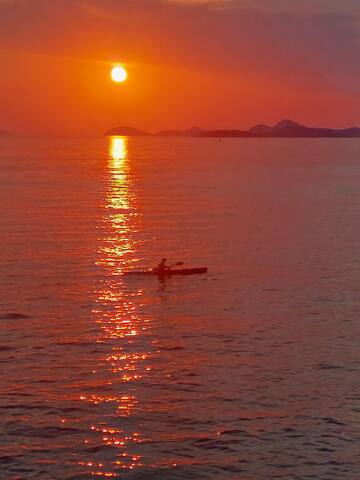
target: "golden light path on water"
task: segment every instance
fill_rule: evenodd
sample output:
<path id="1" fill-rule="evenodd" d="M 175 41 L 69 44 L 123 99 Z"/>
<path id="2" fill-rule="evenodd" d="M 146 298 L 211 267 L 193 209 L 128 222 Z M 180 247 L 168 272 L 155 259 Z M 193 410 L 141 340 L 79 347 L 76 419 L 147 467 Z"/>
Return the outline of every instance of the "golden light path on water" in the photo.
<path id="1" fill-rule="evenodd" d="M 122 420 L 131 416 L 139 401 L 133 393 L 134 389 L 125 386 L 139 381 L 152 368 L 147 364 L 149 359 L 148 342 L 141 342 L 140 338 L 147 330 L 149 320 L 138 315 L 137 311 L 142 305 L 143 290 L 134 288 L 129 291 L 120 273 L 133 260 L 135 243 L 134 236 L 138 230 L 139 216 L 135 208 L 131 174 L 131 162 L 129 158 L 128 141 L 127 137 L 110 137 L 108 164 L 108 185 L 105 208 L 104 223 L 104 242 L 99 251 L 98 265 L 105 269 L 106 274 L 105 279 L 96 293 L 97 308 L 92 311 L 100 328 L 100 336 L 99 343 L 108 347 L 105 355 L 101 360 L 110 374 L 111 394 L 84 395 L 82 399 L 93 405 L 111 404 L 115 409 L 106 415 L 112 421 L 110 425 L 102 423 L 90 426 L 92 433 L 98 433 L 103 446 L 117 449 L 117 454 L 110 461 L 98 463 L 90 461 L 82 462 L 87 474 L 106 477 L 117 477 L 122 469 L 133 469 L 142 465 L 140 455 L 136 454 L 136 445 L 143 441 L 141 432 L 131 427 L 122 428 Z"/>

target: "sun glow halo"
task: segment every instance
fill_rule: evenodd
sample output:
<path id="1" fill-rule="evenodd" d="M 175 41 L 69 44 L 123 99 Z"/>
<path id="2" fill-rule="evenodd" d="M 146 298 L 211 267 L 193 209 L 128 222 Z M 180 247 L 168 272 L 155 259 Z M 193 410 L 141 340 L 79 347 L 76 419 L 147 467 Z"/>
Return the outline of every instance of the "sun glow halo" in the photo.
<path id="1" fill-rule="evenodd" d="M 120 66 L 116 66 L 112 69 L 111 73 L 111 77 L 114 82 L 123 82 L 126 80 L 127 76 L 127 72 L 124 67 Z"/>

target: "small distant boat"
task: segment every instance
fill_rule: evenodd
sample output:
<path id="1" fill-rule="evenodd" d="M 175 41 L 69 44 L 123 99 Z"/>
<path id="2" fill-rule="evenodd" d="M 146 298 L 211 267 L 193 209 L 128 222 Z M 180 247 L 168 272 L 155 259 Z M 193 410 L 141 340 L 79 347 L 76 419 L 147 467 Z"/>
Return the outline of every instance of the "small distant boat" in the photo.
<path id="1" fill-rule="evenodd" d="M 187 275 L 202 274 L 207 273 L 208 269 L 207 267 L 200 267 L 198 268 L 175 269 L 170 269 L 162 271 L 161 272 L 155 269 L 150 270 L 136 271 L 127 271 L 123 274 L 127 276 L 134 275 L 149 275 L 162 277 L 176 275 Z"/>

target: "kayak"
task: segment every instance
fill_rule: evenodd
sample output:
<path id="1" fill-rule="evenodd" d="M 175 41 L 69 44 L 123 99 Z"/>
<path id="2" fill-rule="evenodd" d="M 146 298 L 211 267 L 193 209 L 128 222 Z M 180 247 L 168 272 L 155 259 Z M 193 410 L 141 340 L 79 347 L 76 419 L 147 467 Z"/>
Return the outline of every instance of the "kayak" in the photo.
<path id="1" fill-rule="evenodd" d="M 152 275 L 159 276 L 164 277 L 162 276 L 183 275 L 187 275 L 202 274 L 207 273 L 208 269 L 207 267 L 202 267 L 198 268 L 176 269 L 165 270 L 164 272 L 160 272 L 155 270 L 135 271 L 130 271 L 124 272 L 124 275 Z"/>

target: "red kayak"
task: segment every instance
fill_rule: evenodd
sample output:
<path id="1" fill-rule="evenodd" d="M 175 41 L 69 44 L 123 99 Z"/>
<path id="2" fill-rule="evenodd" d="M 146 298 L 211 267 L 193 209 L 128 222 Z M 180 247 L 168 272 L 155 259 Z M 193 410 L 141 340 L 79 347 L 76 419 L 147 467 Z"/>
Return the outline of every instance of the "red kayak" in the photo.
<path id="1" fill-rule="evenodd" d="M 183 275 L 187 275 L 202 274 L 207 273 L 208 269 L 207 267 L 201 267 L 199 268 L 176 269 L 171 269 L 163 271 L 160 272 L 155 269 L 151 270 L 139 271 L 130 271 L 124 272 L 124 275 L 149 275 L 162 276 Z"/>

